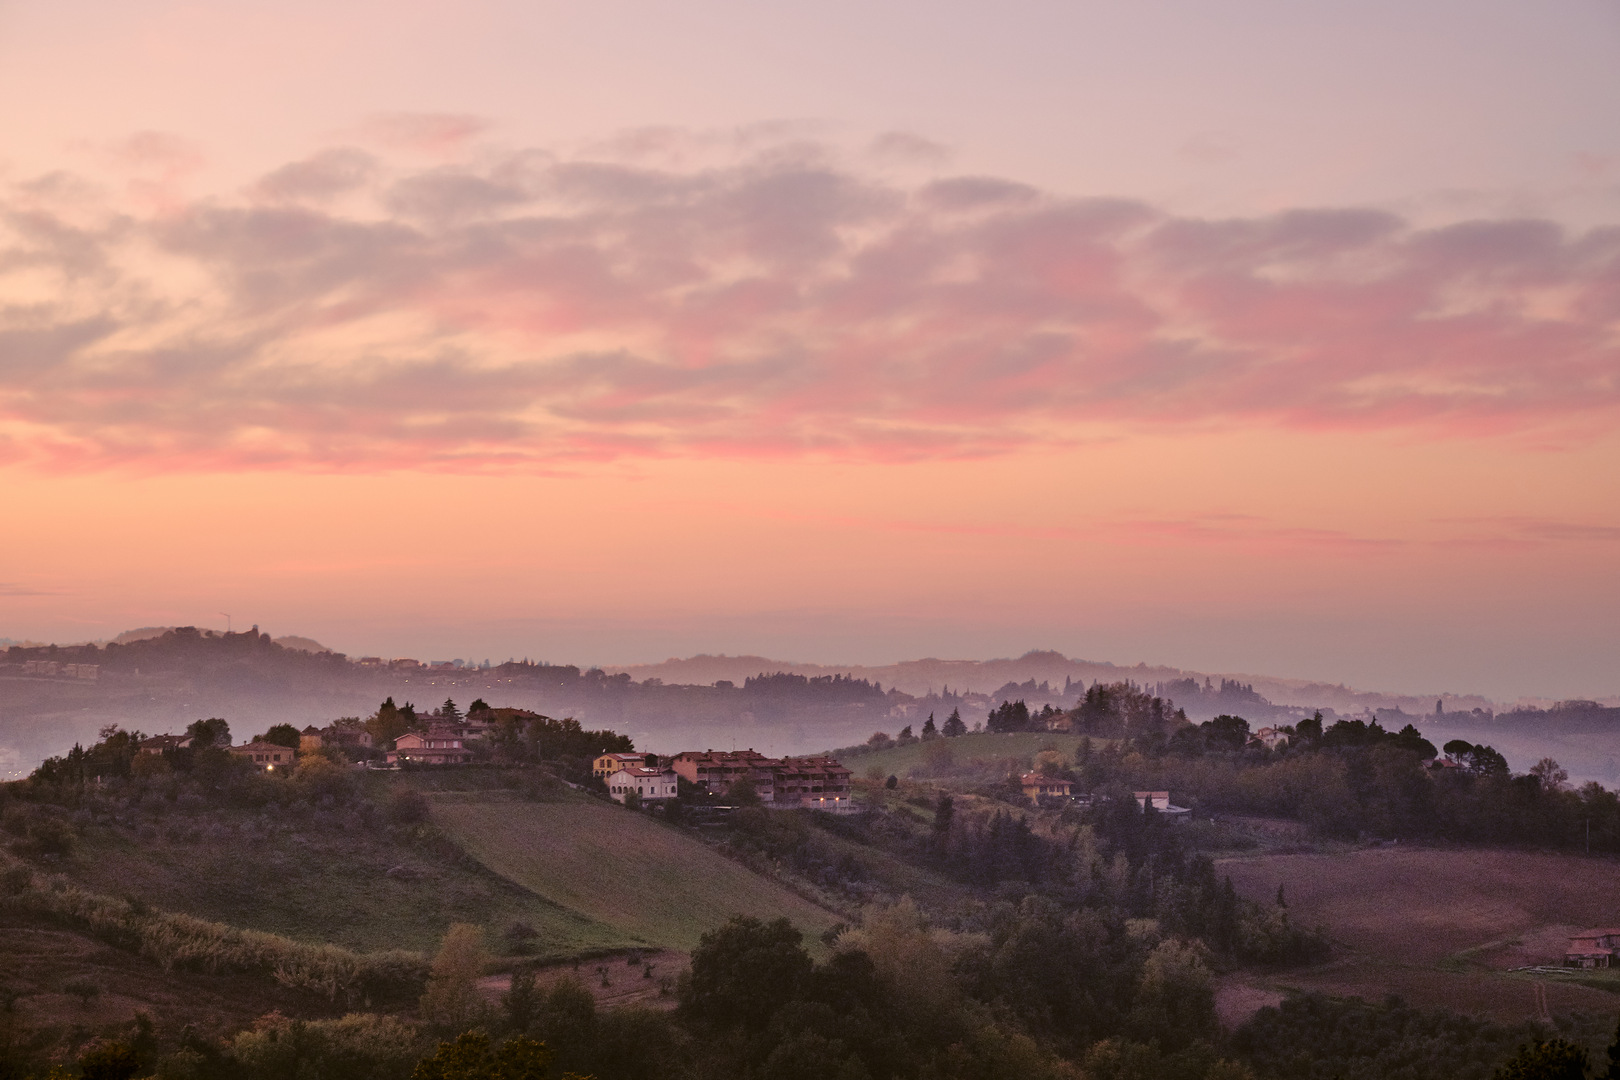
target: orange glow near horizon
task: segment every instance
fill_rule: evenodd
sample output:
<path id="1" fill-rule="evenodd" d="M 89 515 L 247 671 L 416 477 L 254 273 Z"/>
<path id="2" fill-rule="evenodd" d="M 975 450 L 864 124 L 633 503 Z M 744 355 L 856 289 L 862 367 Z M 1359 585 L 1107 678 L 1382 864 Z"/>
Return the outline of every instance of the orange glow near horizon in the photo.
<path id="1" fill-rule="evenodd" d="M 3 603 L 10 633 L 94 640 L 138 625 L 217 624 L 221 610 L 281 633 L 306 633 L 354 653 L 543 655 L 575 662 L 635 662 L 700 651 L 750 651 L 749 623 L 790 659 L 856 662 L 1002 646 L 1003 651 L 1050 645 L 1101 658 L 1273 670 L 1299 659 L 1275 640 L 1277 631 L 1338 641 L 1338 626 L 1376 627 L 1384 646 L 1448 655 L 1487 627 L 1500 634 L 1606 636 L 1620 590 L 1614 555 L 1620 528 L 1592 512 L 1592 477 L 1612 486 L 1620 472 L 1613 438 L 1576 450 L 1526 454 L 1498 444 L 1253 432 L 1144 438 L 969 461 L 876 464 L 677 459 L 578 468 L 572 476 L 293 473 L 51 476 L 12 468 L 4 474 L 11 514 L 0 536 L 14 560 Z M 1352 649 L 1299 674 L 1376 673 L 1376 665 Z M 1169 656 L 1119 653 L 1152 640 L 1155 626 Z"/>

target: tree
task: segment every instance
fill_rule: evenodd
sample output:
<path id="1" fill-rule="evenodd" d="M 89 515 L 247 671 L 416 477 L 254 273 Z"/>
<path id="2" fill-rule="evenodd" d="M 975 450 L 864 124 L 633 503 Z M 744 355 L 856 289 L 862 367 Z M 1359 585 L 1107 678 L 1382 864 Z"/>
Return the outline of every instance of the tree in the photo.
<path id="1" fill-rule="evenodd" d="M 595 997 L 578 976 L 568 975 L 555 981 L 540 1001 L 535 1023 L 535 1031 L 565 1064 L 580 1061 L 597 1042 L 597 1017 Z"/>
<path id="2" fill-rule="evenodd" d="M 901 729 L 896 739 L 897 744 L 903 745 L 917 741 L 910 724 Z"/>
<path id="3" fill-rule="evenodd" d="M 1321 742 L 1324 734 L 1322 713 L 1318 710 L 1311 719 L 1300 721 L 1295 727 L 1296 738 L 1306 745 L 1313 745 Z"/>
<path id="4" fill-rule="evenodd" d="M 231 743 L 231 736 L 228 722 L 221 718 L 211 718 L 195 721 L 187 727 L 186 734 L 192 739 L 191 748 L 196 751 L 219 747 L 228 747 Z"/>
<path id="5" fill-rule="evenodd" d="M 1463 739 L 1454 739 L 1444 744 L 1442 749 L 1447 757 L 1460 763 L 1474 752 L 1475 746 Z"/>
<path id="6" fill-rule="evenodd" d="M 492 711 L 491 707 L 481 698 L 476 698 L 468 708 L 468 716 L 479 713 Z"/>
<path id="7" fill-rule="evenodd" d="M 509 1030 L 520 1034 L 528 1031 L 538 1017 L 541 1004 L 541 995 L 536 986 L 536 978 L 533 969 L 524 969 L 514 973 L 508 990 L 501 998 L 502 1007 L 505 1013 Z"/>
<path id="8" fill-rule="evenodd" d="M 450 927 L 431 966 L 428 983 L 420 1002 L 421 1014 L 433 1025 L 448 1029 L 466 1028 L 477 1019 L 483 1003 L 476 986 L 488 958 L 482 942 L 482 934 L 478 926 L 458 922 Z"/>
<path id="9" fill-rule="evenodd" d="M 1030 720 L 1029 710 L 1025 702 L 1020 699 L 1014 702 L 1005 701 L 989 714 L 986 723 L 987 730 L 994 733 L 1028 731 Z"/>
<path id="10" fill-rule="evenodd" d="M 461 719 L 461 714 L 453 699 L 447 698 L 440 710 L 440 714 L 444 719 L 452 721 L 457 721 Z"/>
<path id="11" fill-rule="evenodd" d="M 755 807 L 761 805 L 761 799 L 758 793 L 752 776 L 744 774 L 732 782 L 727 792 L 727 800 L 730 805 L 742 807 Z"/>
<path id="12" fill-rule="evenodd" d="M 273 726 L 260 736 L 260 740 L 274 744 L 291 748 L 297 750 L 300 745 L 300 733 L 292 724 L 282 723 Z"/>
<path id="13" fill-rule="evenodd" d="M 953 708 L 952 712 L 943 725 L 942 734 L 947 737 L 952 738 L 958 737 L 966 733 L 967 727 L 960 715 L 959 709 Z"/>
<path id="14" fill-rule="evenodd" d="M 1229 715 L 1221 715 L 1203 723 L 1199 727 L 1207 742 L 1213 747 L 1232 749 L 1241 749 L 1247 744 L 1250 734 L 1250 728 L 1247 720 L 1241 717 Z"/>
<path id="15" fill-rule="evenodd" d="M 84 1080 L 130 1080 L 140 1068 L 139 1058 L 134 1049 L 124 1042 L 110 1041 L 95 1045 L 81 1056 L 79 1063 Z"/>
<path id="16" fill-rule="evenodd" d="M 1584 1049 L 1564 1039 L 1554 1039 L 1546 1042 L 1538 1041 L 1521 1047 L 1518 1052 L 1499 1067 L 1493 1075 L 1493 1080 L 1586 1080 L 1587 1055 Z"/>
<path id="17" fill-rule="evenodd" d="M 1616 1034 L 1607 1051 L 1608 1066 L 1601 1080 L 1620 1080 L 1620 1024 L 1617 1024 Z"/>
<path id="18" fill-rule="evenodd" d="M 796 997 L 812 973 L 812 962 L 802 943 L 802 935 L 785 917 L 766 923 L 751 917 L 735 916 L 722 927 L 704 934 L 692 956 L 690 969 L 681 981 L 679 1006 L 683 1015 L 694 1024 L 715 1029 L 740 1028 L 755 1032 L 762 1031 L 779 1008 Z"/>
<path id="19" fill-rule="evenodd" d="M 1466 766 L 1469 772 L 1481 776 L 1492 776 L 1505 778 L 1510 775 L 1510 768 L 1504 756 L 1489 745 L 1480 744 L 1473 747 L 1467 758 Z"/>
<path id="20" fill-rule="evenodd" d="M 931 712 L 924 724 L 921 733 L 922 740 L 930 740 L 937 737 L 939 733 L 936 727 L 933 713 Z"/>
<path id="21" fill-rule="evenodd" d="M 377 747 L 392 747 L 394 740 L 411 729 L 414 723 L 414 709 L 410 715 L 395 705 L 394 701 L 390 695 L 382 704 L 374 715 L 366 722 L 365 726 Z"/>
<path id="22" fill-rule="evenodd" d="M 1549 757 L 1544 757 L 1529 769 L 1530 776 L 1535 777 L 1543 790 L 1554 791 L 1562 789 L 1568 780 L 1568 772 L 1553 759 Z"/>

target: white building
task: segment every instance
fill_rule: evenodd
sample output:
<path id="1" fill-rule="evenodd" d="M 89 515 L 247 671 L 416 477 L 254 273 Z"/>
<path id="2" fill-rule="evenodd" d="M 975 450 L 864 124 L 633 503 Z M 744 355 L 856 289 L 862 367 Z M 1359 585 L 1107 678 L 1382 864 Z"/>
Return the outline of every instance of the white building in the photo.
<path id="1" fill-rule="evenodd" d="M 642 801 L 673 800 L 677 795 L 678 776 L 674 770 L 642 767 L 621 768 L 605 778 L 611 797 L 622 804 L 630 793 L 636 793 Z"/>
<path id="2" fill-rule="evenodd" d="M 1173 824 L 1191 820 L 1192 810 L 1171 804 L 1169 791 L 1139 791 L 1133 793 L 1140 806 L 1145 810 L 1151 808 L 1168 819 Z"/>

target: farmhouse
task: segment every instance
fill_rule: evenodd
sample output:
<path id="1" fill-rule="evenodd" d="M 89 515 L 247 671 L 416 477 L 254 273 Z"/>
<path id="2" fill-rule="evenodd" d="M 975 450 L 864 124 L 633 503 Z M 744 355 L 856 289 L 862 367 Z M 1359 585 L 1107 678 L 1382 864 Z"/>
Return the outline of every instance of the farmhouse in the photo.
<path id="1" fill-rule="evenodd" d="M 636 766 L 623 768 L 605 778 L 611 798 L 622 804 L 632 792 L 643 802 L 671 800 L 677 797 L 678 775 L 674 770 Z"/>
<path id="2" fill-rule="evenodd" d="M 604 779 L 622 769 L 638 768 L 647 765 L 646 755 L 637 753 L 621 753 L 615 752 L 600 755 L 594 759 L 592 766 L 592 776 Z"/>
<path id="3" fill-rule="evenodd" d="M 247 743 L 227 748 L 232 755 L 246 759 L 261 771 L 272 771 L 278 768 L 290 768 L 296 757 L 296 751 L 289 747 L 256 739 Z"/>
<path id="4" fill-rule="evenodd" d="M 1620 928 L 1606 928 L 1586 931 L 1572 937 L 1564 958 L 1564 966 L 1578 968 L 1608 968 L 1615 965 L 1616 950 L 1620 948 Z"/>
<path id="5" fill-rule="evenodd" d="M 465 746 L 463 737 L 457 731 L 434 728 L 425 733 L 409 732 L 398 737 L 395 741 L 395 749 L 387 754 L 388 763 L 393 764 L 406 761 L 429 764 L 464 764 L 472 762 L 472 754 Z"/>
<path id="6" fill-rule="evenodd" d="M 1290 739 L 1288 734 L 1274 727 L 1262 727 L 1251 735 L 1247 744 L 1262 746 L 1268 750 L 1275 750 L 1287 745 Z"/>
<path id="7" fill-rule="evenodd" d="M 1072 796 L 1072 782 L 1031 772 L 1024 775 L 1019 779 L 1024 796 L 1033 799 L 1038 799 L 1042 797 L 1051 797 L 1068 798 Z"/>
<path id="8" fill-rule="evenodd" d="M 1191 809 L 1171 805 L 1169 791 L 1138 791 L 1132 793 L 1144 811 L 1149 808 L 1164 816 L 1172 823 L 1182 823 L 1191 819 Z"/>
<path id="9" fill-rule="evenodd" d="M 164 734 L 150 737 L 142 740 L 138 745 L 141 753 L 146 754 L 161 754 L 168 750 L 176 750 L 191 746 L 192 738 L 187 735 Z"/>

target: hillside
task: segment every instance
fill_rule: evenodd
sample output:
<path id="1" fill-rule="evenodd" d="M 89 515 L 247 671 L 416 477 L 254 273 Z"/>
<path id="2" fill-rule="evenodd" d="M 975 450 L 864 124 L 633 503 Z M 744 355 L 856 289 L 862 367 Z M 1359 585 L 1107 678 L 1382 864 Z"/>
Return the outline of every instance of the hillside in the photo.
<path id="1" fill-rule="evenodd" d="M 856 776 L 872 777 L 930 775 L 975 764 L 1001 763 L 1005 774 L 1029 769 L 1032 756 L 1043 749 L 1056 749 L 1072 760 L 1079 737 L 1067 734 L 1047 732 L 979 733 L 966 734 L 950 739 L 922 740 L 873 752 L 843 751 L 840 758 Z M 1099 745 L 1107 740 L 1092 740 Z"/>
<path id="2" fill-rule="evenodd" d="M 444 792 L 433 795 L 433 819 L 485 866 L 563 909 L 574 912 L 619 935 L 621 943 L 691 949 L 701 934 L 718 926 L 735 913 L 770 919 L 784 914 L 812 938 L 839 921 L 838 916 L 727 859 L 690 834 L 582 795 L 551 802 L 526 801 L 507 793 Z"/>
<path id="3" fill-rule="evenodd" d="M 1393 992 L 1420 1006 L 1517 1020 L 1534 1011 L 1535 991 L 1529 976 L 1511 973 L 1512 968 L 1559 963 L 1570 933 L 1587 927 L 1614 925 L 1620 866 L 1613 858 L 1526 851 L 1437 849 L 1402 845 L 1349 852 L 1276 854 L 1223 860 L 1218 871 L 1230 875 L 1240 895 L 1263 902 L 1283 887 L 1292 914 L 1303 925 L 1323 925 L 1339 949 L 1333 963 L 1250 981 L 1263 987 L 1359 996 L 1373 1001 Z M 1620 980 L 1587 976 L 1585 986 L 1574 977 L 1541 978 L 1550 1011 L 1612 1012 Z"/>
<path id="4" fill-rule="evenodd" d="M 312 942 L 328 942 L 363 951 L 396 948 L 431 953 L 451 922 L 484 924 L 494 936 L 517 921 L 536 929 L 535 949 L 540 955 L 556 956 L 632 944 L 623 934 L 545 899 L 468 860 L 426 826 L 389 827 L 362 805 L 326 810 L 285 802 L 269 813 L 228 806 L 206 806 L 184 795 L 155 821 L 143 815 L 129 828 L 110 822 L 82 827 L 76 849 L 56 868 L 93 891 L 136 899 L 153 907 Z M 387 779 L 372 786 L 385 798 Z"/>

